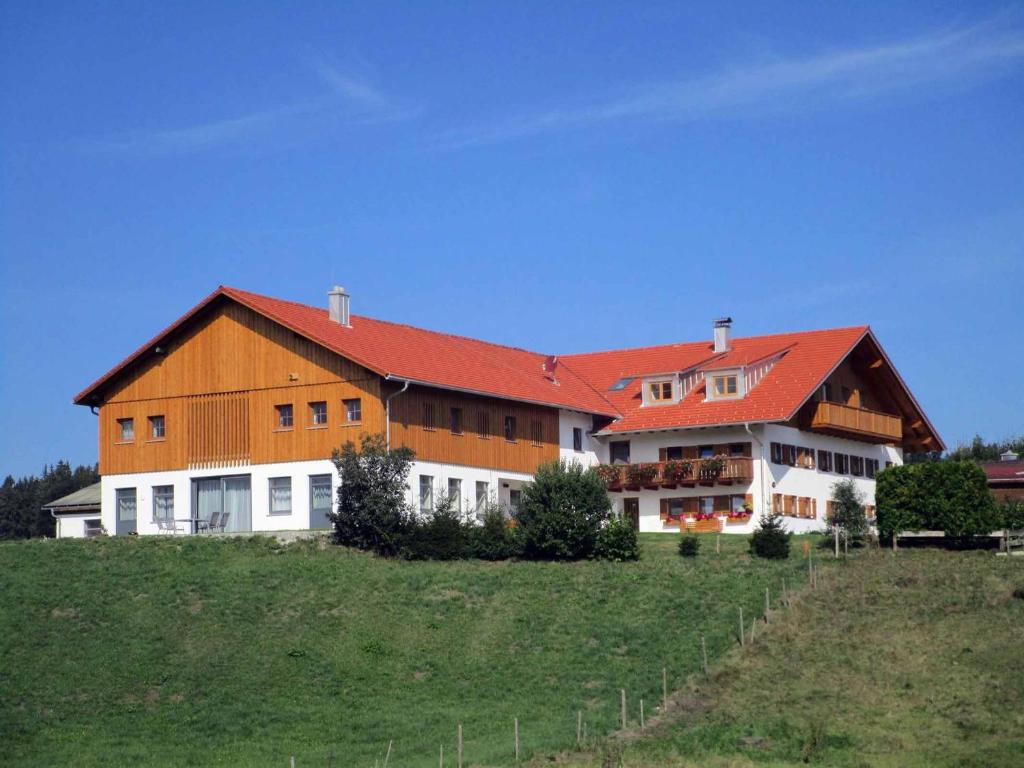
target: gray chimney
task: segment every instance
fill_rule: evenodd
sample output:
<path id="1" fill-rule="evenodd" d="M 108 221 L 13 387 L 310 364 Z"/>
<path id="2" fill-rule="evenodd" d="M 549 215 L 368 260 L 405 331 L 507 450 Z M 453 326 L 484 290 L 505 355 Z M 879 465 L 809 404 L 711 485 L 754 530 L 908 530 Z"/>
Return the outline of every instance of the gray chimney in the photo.
<path id="1" fill-rule="evenodd" d="M 335 286 L 329 293 L 329 314 L 330 320 L 346 327 L 351 327 L 349 306 L 350 304 L 350 295 L 346 293 L 344 288 L 340 286 Z"/>
<path id="2" fill-rule="evenodd" d="M 732 317 L 718 318 L 714 322 L 714 353 L 728 352 L 731 348 L 731 331 Z"/>

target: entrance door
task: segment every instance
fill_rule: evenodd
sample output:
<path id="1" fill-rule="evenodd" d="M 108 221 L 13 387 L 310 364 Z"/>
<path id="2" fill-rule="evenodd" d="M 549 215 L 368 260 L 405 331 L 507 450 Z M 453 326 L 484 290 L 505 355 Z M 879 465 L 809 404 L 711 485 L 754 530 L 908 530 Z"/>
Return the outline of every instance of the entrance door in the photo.
<path id="1" fill-rule="evenodd" d="M 623 499 L 623 510 L 624 518 L 631 523 L 634 530 L 639 531 L 639 498 L 635 497 L 628 497 Z"/>
<path id="2" fill-rule="evenodd" d="M 206 478 L 193 480 L 193 517 L 207 523 L 199 528 L 230 532 L 246 532 L 252 530 L 251 519 L 251 483 L 249 475 L 228 477 Z"/>
<path id="3" fill-rule="evenodd" d="M 310 476 L 310 529 L 325 529 L 333 526 L 329 516 L 332 510 L 332 485 L 331 474 Z"/>
<path id="4" fill-rule="evenodd" d="M 116 489 L 116 535 L 125 535 L 137 532 L 137 500 L 136 489 Z"/>

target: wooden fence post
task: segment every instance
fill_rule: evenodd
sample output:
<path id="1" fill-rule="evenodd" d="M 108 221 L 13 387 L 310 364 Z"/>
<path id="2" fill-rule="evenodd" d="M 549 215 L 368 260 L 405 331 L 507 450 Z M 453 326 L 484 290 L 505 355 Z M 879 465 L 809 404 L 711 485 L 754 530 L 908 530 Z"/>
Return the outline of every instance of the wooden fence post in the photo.
<path id="1" fill-rule="evenodd" d="M 516 761 L 518 761 L 520 756 L 519 725 L 518 718 L 514 718 L 514 753 Z"/>
<path id="2" fill-rule="evenodd" d="M 745 645 L 744 636 L 745 632 L 742 607 L 739 607 L 739 638 L 741 647 Z"/>
<path id="3" fill-rule="evenodd" d="M 583 740 L 583 723 L 582 710 L 578 710 L 577 715 L 577 745 L 581 744 Z"/>
<path id="4" fill-rule="evenodd" d="M 765 589 L 765 621 L 767 625 L 770 620 L 769 616 L 770 610 L 770 591 L 767 586 Z"/>
<path id="5" fill-rule="evenodd" d="M 389 742 L 384 761 L 383 768 L 387 768 L 389 760 L 393 745 L 393 740 L 389 740 Z"/>
<path id="6" fill-rule="evenodd" d="M 640 728 L 643 732 L 645 728 L 644 711 L 644 705 L 642 697 L 639 701 L 639 714 Z"/>
<path id="7" fill-rule="evenodd" d="M 705 677 L 709 677 L 709 670 L 708 659 L 705 636 L 701 635 L 701 645 L 703 664 L 703 668 Z"/>
<path id="8" fill-rule="evenodd" d="M 444 768 L 444 757 L 443 744 L 441 744 L 440 749 L 439 768 Z"/>
<path id="9" fill-rule="evenodd" d="M 458 768 L 462 768 L 463 764 L 463 732 L 461 722 L 457 729 L 457 764 Z"/>
<path id="10" fill-rule="evenodd" d="M 627 722 L 626 693 L 624 689 L 620 689 L 621 717 L 622 728 L 625 729 Z"/>
<path id="11" fill-rule="evenodd" d="M 663 667 L 662 672 L 663 703 L 663 711 L 666 711 L 668 707 L 667 676 L 667 668 Z"/>

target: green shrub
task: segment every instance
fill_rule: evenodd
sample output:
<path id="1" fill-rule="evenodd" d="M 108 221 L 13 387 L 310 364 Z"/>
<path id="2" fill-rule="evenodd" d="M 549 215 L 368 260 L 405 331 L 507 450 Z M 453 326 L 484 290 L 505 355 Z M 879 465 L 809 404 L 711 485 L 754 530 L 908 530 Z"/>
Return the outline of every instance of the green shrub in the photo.
<path id="1" fill-rule="evenodd" d="M 701 542 L 697 535 L 687 533 L 682 536 L 679 541 L 678 548 L 679 555 L 685 557 L 697 557 Z"/>
<path id="2" fill-rule="evenodd" d="M 640 555 L 637 534 L 631 523 L 621 518 L 611 520 L 599 530 L 594 549 L 594 558 L 615 561 L 629 561 L 638 560 Z"/>
<path id="3" fill-rule="evenodd" d="M 1024 529 L 1024 501 L 1018 500 L 1004 499 L 999 506 L 998 511 L 1001 527 L 1014 530 Z"/>
<path id="4" fill-rule="evenodd" d="M 845 542 L 858 541 L 868 533 L 868 526 L 864 506 L 864 494 L 858 490 L 852 479 L 843 479 L 832 485 L 832 514 L 827 523 L 827 531 L 832 535 L 837 528 Z"/>
<path id="5" fill-rule="evenodd" d="M 334 453 L 332 459 L 339 475 L 340 484 L 337 494 L 337 510 L 330 515 L 334 526 L 334 538 L 337 543 L 390 556 L 398 554 L 414 519 L 406 501 L 407 480 L 414 454 L 412 450 L 405 448 L 387 450 L 384 435 L 366 435 L 358 448 L 350 441 Z"/>
<path id="6" fill-rule="evenodd" d="M 758 526 L 752 534 L 750 540 L 750 551 L 753 555 L 768 559 L 785 559 L 789 557 L 790 551 L 790 539 L 792 534 L 786 531 L 781 516 L 773 514 L 766 514 L 760 520 Z"/>
<path id="7" fill-rule="evenodd" d="M 962 538 L 989 533 L 1000 526 L 999 515 L 984 472 L 979 466 L 969 461 L 936 461 L 888 468 L 879 473 L 876 479 L 876 501 L 878 508 L 878 527 L 881 534 L 890 535 L 910 530 L 941 530 L 949 537 Z"/>
<path id="8" fill-rule="evenodd" d="M 556 461 L 539 466 L 533 482 L 526 484 L 522 494 L 522 502 L 516 516 L 518 526 L 517 535 L 521 541 L 523 558 L 545 560 L 561 560 L 584 559 L 593 556 L 598 533 L 610 514 L 610 504 L 604 480 L 592 469 L 585 468 L 576 462 Z"/>
<path id="9" fill-rule="evenodd" d="M 504 510 L 500 505 L 493 503 L 488 503 L 483 511 L 480 525 L 472 526 L 471 535 L 471 550 L 474 557 L 485 560 L 504 560 L 516 555 L 516 542 L 513 532 L 509 526 L 510 522 Z"/>
<path id="10" fill-rule="evenodd" d="M 454 560 L 468 558 L 472 553 L 471 545 L 474 525 L 457 509 L 457 499 L 442 494 L 435 501 L 433 509 L 420 518 L 415 518 L 407 530 L 402 547 L 402 556 L 414 560 Z"/>

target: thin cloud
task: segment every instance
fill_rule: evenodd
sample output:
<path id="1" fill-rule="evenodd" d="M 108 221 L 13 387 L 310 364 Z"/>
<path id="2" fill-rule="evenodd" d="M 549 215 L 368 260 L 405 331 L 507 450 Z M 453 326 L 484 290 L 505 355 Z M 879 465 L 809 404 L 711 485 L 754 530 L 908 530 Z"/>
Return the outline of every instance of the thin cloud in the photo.
<path id="1" fill-rule="evenodd" d="M 864 98 L 883 93 L 997 73 L 1002 68 L 1018 65 L 1024 56 L 1024 32 L 1020 28 L 1000 29 L 994 20 L 973 26 L 952 28 L 880 46 L 836 50 L 805 58 L 777 58 L 688 79 L 649 84 L 624 90 L 616 96 L 595 100 L 591 103 L 523 114 L 442 134 L 435 142 L 438 147 L 453 148 L 502 142 L 545 133 L 584 128 L 615 121 L 638 120 L 686 121 L 719 116 L 739 116 L 819 105 L 828 102 Z"/>
<path id="2" fill-rule="evenodd" d="M 261 142 L 275 141 L 283 144 L 323 134 L 340 127 L 395 122 L 413 117 L 420 111 L 389 96 L 366 80 L 344 71 L 326 57 L 322 56 L 308 62 L 322 94 L 304 102 L 232 116 L 217 120 L 167 129 L 128 133 L 88 140 L 81 145 L 88 151 L 99 152 L 188 153 L 229 146 L 243 146 Z"/>

